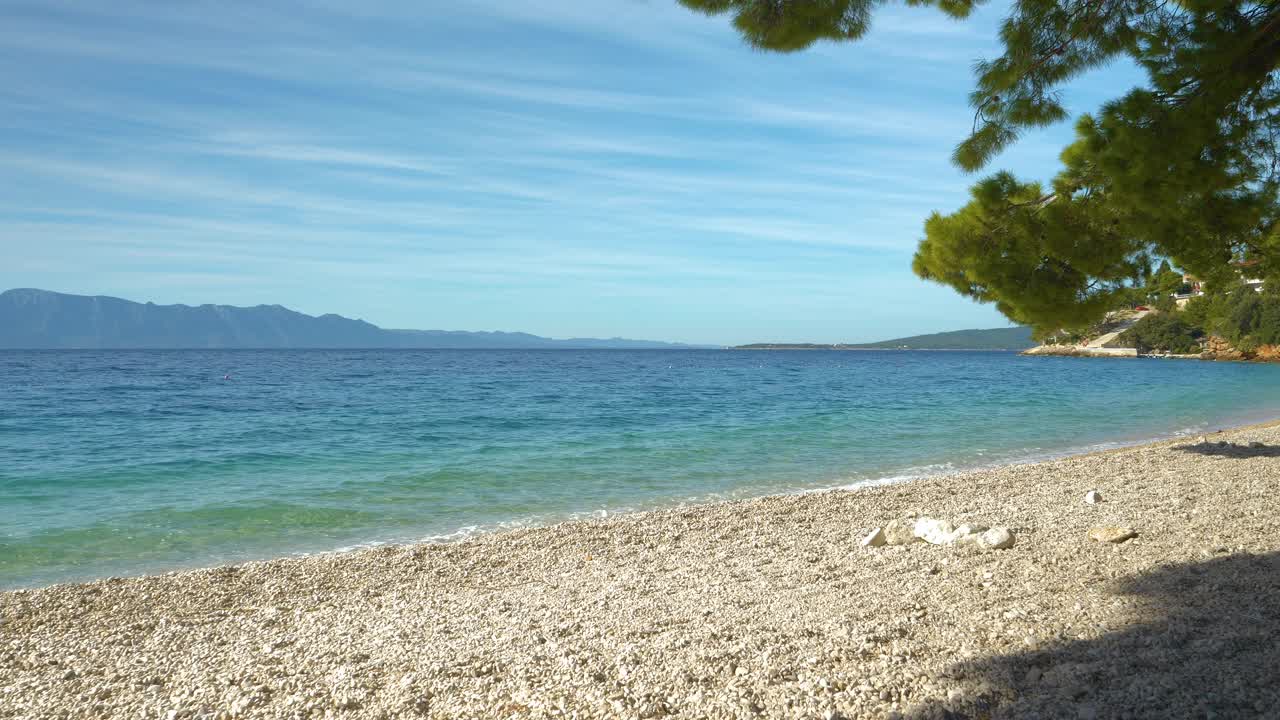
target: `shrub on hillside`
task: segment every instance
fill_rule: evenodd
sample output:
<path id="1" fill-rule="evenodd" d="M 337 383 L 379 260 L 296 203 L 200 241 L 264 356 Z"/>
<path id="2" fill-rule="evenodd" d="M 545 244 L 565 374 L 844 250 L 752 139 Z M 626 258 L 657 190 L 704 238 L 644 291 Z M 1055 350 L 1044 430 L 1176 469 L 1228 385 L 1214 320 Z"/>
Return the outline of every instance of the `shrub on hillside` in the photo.
<path id="1" fill-rule="evenodd" d="M 1264 295 L 1259 297 L 1260 307 L 1256 319 L 1257 324 L 1252 334 L 1253 340 L 1260 345 L 1275 345 L 1280 344 L 1280 297 Z"/>
<path id="2" fill-rule="evenodd" d="M 1280 343 L 1280 297 L 1271 292 L 1259 293 L 1245 286 L 1238 286 L 1227 291 L 1198 298 L 1189 303 L 1183 316 L 1190 325 L 1204 329 L 1208 333 L 1224 338 L 1236 349 L 1248 352 L 1261 345 Z"/>
<path id="3" fill-rule="evenodd" d="M 1213 299 L 1208 296 L 1200 296 L 1190 299 L 1181 311 L 1181 315 L 1185 322 L 1194 327 L 1205 329 L 1210 327 L 1210 316 L 1213 310 Z"/>
<path id="4" fill-rule="evenodd" d="M 1154 351 L 1182 354 L 1189 354 L 1199 352 L 1199 339 L 1205 334 L 1200 329 L 1188 323 L 1176 313 L 1160 312 L 1147 315 L 1122 334 L 1119 339 L 1133 346 L 1143 353 Z"/>

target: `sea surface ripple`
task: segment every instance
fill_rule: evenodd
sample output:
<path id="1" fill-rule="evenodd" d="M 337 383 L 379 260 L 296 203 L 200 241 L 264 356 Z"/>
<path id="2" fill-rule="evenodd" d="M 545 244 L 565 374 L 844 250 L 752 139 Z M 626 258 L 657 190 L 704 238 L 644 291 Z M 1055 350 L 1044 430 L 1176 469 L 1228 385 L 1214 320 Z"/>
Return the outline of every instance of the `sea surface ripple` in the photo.
<path id="1" fill-rule="evenodd" d="M 379 543 L 464 537 L 469 533 L 692 502 L 879 482 L 1023 460 L 1280 417 L 1280 366 L 1186 361 L 1031 358 L 996 352 L 682 351 L 2 351 L 0 355 L 0 589 L 190 567 Z"/>

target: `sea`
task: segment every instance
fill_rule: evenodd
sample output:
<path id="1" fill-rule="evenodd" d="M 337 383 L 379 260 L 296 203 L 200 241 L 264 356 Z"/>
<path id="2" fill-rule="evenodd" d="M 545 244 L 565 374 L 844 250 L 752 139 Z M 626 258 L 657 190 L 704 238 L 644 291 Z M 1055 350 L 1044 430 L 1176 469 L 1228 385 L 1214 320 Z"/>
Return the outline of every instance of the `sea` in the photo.
<path id="1" fill-rule="evenodd" d="M 1280 366 L 1176 360 L 1024 357 L 1008 352 L 651 350 L 187 351 L 0 351 L 0 589 L 10 589 L 396 543 L 455 541 L 475 534 L 701 502 L 894 482 L 1184 435 L 1280 417 Z"/>

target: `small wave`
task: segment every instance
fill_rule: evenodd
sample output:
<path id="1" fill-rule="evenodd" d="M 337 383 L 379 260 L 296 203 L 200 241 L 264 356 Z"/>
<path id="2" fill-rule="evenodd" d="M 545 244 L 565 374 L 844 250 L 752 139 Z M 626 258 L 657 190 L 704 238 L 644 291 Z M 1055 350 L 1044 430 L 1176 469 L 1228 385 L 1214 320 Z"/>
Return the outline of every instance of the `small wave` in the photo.
<path id="1" fill-rule="evenodd" d="M 723 502 L 730 502 L 774 496 L 799 495 L 865 489 L 1004 467 L 1050 461 L 1072 456 L 1118 449 L 1178 438 L 1205 432 L 1207 425 L 1196 425 L 1157 435 L 1114 441 L 1101 442 L 1050 450 L 1039 447 L 1022 448 L 1001 452 L 984 449 L 976 454 L 984 460 L 977 462 L 940 462 L 902 468 L 878 475 L 838 479 L 826 483 L 787 487 L 749 486 L 730 490 L 653 499 L 640 505 L 624 505 L 585 510 L 556 513 L 542 513 L 511 519 L 463 526 L 453 530 L 421 536 L 409 542 L 444 544 L 464 541 L 479 536 L 517 530 L 538 528 L 568 522 L 605 519 L 610 517 Z M 389 544 L 384 541 L 349 546 L 331 552 L 368 548 Z"/>
<path id="2" fill-rule="evenodd" d="M 301 551 L 293 553 L 293 557 L 302 557 L 319 556 L 339 554 L 382 547 L 396 544 L 389 541 L 368 541 L 349 545 L 346 545 L 331 549 L 318 551 Z"/>

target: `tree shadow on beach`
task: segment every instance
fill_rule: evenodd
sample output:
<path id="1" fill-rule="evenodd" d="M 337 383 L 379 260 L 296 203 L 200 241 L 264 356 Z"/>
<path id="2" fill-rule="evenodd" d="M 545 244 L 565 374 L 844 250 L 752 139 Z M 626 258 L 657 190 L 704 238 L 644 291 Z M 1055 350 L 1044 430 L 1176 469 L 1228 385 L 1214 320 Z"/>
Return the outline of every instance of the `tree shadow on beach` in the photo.
<path id="1" fill-rule="evenodd" d="M 915 707 L 904 715 L 909 719 L 1060 718 L 1280 718 L 1280 553 L 1230 555 L 1199 562 L 1175 565 L 1119 581 L 1109 589 L 1113 595 L 1130 597 L 1142 609 L 1136 623 L 1096 639 L 1063 641 L 1043 649 L 966 661 L 949 668 L 945 675 L 969 690 L 953 700 Z"/>
<path id="2" fill-rule="evenodd" d="M 1196 455 L 1245 459 L 1261 457 L 1280 457 L 1280 446 L 1255 443 L 1248 445 L 1241 445 L 1224 442 L 1207 442 L 1175 446 L 1173 449 Z"/>

